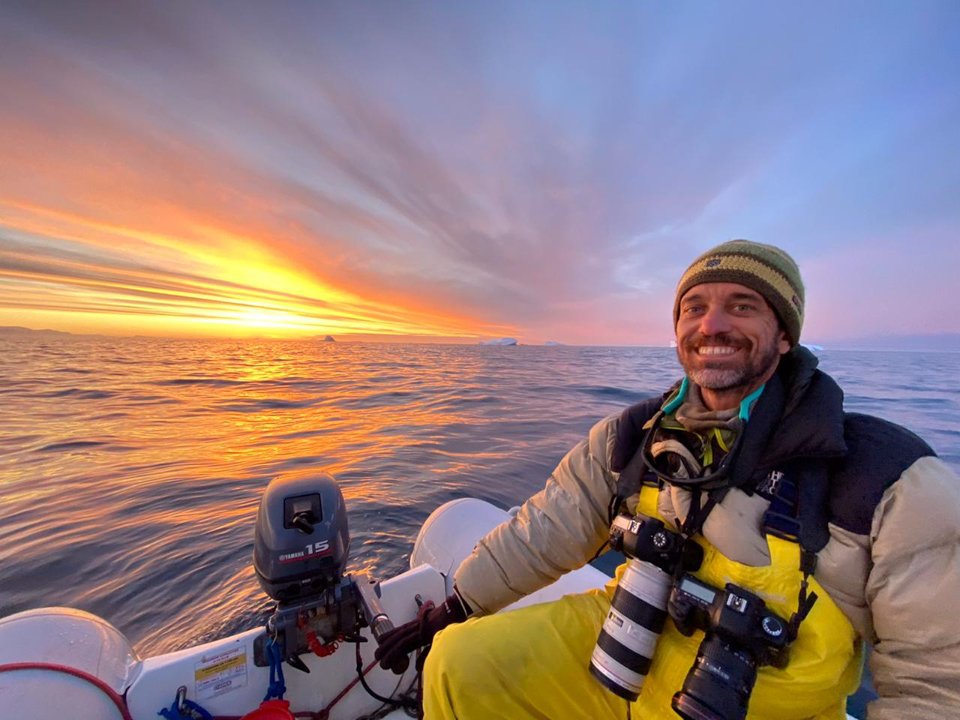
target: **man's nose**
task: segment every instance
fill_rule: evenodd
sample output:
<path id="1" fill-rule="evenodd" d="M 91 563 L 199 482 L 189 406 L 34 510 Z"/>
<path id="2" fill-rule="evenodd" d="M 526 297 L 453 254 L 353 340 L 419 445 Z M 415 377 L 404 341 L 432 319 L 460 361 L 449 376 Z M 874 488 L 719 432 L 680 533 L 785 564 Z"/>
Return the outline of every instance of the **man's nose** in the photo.
<path id="1" fill-rule="evenodd" d="M 729 314 L 721 307 L 711 307 L 701 316 L 700 329 L 701 334 L 705 336 L 712 336 L 732 331 L 732 327 Z"/>

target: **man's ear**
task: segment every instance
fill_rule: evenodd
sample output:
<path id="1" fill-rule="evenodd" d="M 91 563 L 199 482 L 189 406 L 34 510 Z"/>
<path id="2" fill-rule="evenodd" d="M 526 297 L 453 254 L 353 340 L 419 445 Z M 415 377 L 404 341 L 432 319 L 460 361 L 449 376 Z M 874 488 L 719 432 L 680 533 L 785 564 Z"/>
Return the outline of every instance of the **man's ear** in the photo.
<path id="1" fill-rule="evenodd" d="M 782 356 L 791 350 L 791 344 L 786 332 L 781 325 L 778 332 L 778 340 L 777 340 L 779 352 Z"/>

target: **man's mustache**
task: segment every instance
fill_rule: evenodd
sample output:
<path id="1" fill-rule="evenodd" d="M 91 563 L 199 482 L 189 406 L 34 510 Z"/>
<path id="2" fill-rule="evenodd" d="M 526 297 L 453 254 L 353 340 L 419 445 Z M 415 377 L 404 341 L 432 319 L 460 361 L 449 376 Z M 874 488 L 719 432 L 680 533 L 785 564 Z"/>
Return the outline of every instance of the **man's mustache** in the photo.
<path id="1" fill-rule="evenodd" d="M 706 336 L 698 334 L 687 339 L 683 345 L 684 349 L 694 351 L 703 346 L 723 346 L 738 349 L 749 347 L 749 342 L 739 338 L 734 337 L 728 333 L 721 333 L 716 335 Z"/>

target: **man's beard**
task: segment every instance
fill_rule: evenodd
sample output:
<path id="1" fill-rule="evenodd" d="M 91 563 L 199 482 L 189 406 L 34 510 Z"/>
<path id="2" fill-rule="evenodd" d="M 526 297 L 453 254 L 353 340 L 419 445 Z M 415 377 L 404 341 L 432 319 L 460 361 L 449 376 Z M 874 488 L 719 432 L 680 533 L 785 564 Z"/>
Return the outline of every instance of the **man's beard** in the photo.
<path id="1" fill-rule="evenodd" d="M 704 344 L 705 338 L 701 336 L 695 336 L 684 343 L 683 348 L 677 347 L 678 359 L 691 380 L 700 387 L 715 391 L 725 391 L 743 387 L 749 387 L 778 363 L 780 353 L 777 341 L 774 339 L 755 356 L 751 356 L 752 344 L 745 340 L 736 340 L 725 333 L 710 337 L 711 345 L 729 346 L 741 349 L 746 354 L 744 359 L 739 365 L 731 366 L 728 362 L 718 361 L 715 367 L 711 367 L 711 362 L 708 358 L 701 366 L 689 367 L 684 361 L 684 356 L 702 358 L 697 352 L 697 347 Z"/>

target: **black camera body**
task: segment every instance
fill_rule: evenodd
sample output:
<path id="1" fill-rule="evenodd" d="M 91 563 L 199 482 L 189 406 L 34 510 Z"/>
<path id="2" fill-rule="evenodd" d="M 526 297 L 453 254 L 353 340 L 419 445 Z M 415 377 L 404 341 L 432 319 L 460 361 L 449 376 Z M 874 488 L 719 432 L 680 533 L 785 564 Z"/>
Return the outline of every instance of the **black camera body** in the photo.
<path id="1" fill-rule="evenodd" d="M 673 696 L 672 707 L 685 720 L 743 720 L 757 676 L 757 668 L 763 664 L 785 669 L 789 659 L 789 646 L 792 638 L 787 621 L 768 609 L 762 598 L 730 582 L 721 590 L 702 582 L 687 573 L 674 586 L 668 604 L 669 612 L 678 630 L 688 637 L 699 629 L 705 633 L 693 665 L 680 690 Z"/>
<path id="2" fill-rule="evenodd" d="M 686 570 L 697 570 L 702 562 L 703 552 L 701 547 L 695 543 L 687 542 L 684 537 L 670 529 L 660 519 L 639 515 L 632 516 L 620 514 L 616 517 L 611 525 L 609 542 L 612 549 L 623 553 L 627 558 L 651 563 L 672 576 L 679 568 Z"/>
<path id="3" fill-rule="evenodd" d="M 719 590 L 698 580 L 690 575 L 684 575 L 674 587 L 669 603 L 669 611 L 676 627 L 684 636 L 690 636 L 698 629 L 718 636 L 750 653 L 758 665 L 770 665 L 780 668 L 785 668 L 789 660 L 789 639 L 787 622 L 774 613 L 768 610 L 762 598 L 731 583 L 727 584 L 724 590 Z"/>

